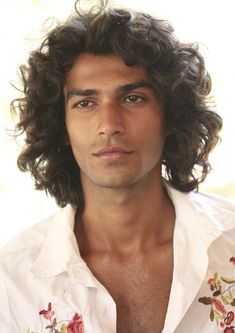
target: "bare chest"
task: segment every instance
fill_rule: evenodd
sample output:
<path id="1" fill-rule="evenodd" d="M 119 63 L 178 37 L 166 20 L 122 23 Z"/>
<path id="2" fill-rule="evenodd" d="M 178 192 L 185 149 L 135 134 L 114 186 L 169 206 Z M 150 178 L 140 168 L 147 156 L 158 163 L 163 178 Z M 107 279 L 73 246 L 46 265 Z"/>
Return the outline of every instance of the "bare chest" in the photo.
<path id="1" fill-rule="evenodd" d="M 91 264 L 89 265 L 94 274 L 110 293 L 116 303 L 117 311 L 117 333 L 160 333 L 163 329 L 165 317 L 167 309 L 170 291 L 172 279 L 172 273 L 173 261 L 171 255 L 166 260 L 139 264 L 130 260 L 123 262 L 118 265 L 111 266 Z"/>
<path id="2" fill-rule="evenodd" d="M 113 286 L 110 291 L 116 303 L 117 309 L 117 333 L 160 333 L 163 329 L 165 317 L 167 309 L 171 283 L 171 277 L 169 276 L 161 280 L 161 276 L 158 276 L 158 278 L 154 280 L 143 277 L 136 277 L 128 282 L 124 282 L 121 287 L 122 293 Z"/>

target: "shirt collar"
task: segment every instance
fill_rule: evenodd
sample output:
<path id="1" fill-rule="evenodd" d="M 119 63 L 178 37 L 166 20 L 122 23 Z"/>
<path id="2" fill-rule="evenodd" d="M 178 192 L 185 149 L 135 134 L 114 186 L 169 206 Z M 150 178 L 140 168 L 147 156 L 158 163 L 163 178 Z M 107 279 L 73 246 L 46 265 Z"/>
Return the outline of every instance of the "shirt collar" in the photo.
<path id="1" fill-rule="evenodd" d="M 33 275 L 39 278 L 48 278 L 56 276 L 62 273 L 66 272 L 73 283 L 78 283 L 87 287 L 92 287 L 105 290 L 105 287 L 97 280 L 89 269 L 86 263 L 81 257 L 74 231 L 76 208 L 69 204 L 60 210 L 54 215 L 43 222 L 48 224 L 48 229 L 43 243 L 38 256 L 31 266 L 31 271 Z"/>
<path id="2" fill-rule="evenodd" d="M 235 226 L 235 202 L 229 199 L 203 193 L 199 193 L 194 191 L 187 193 L 183 193 L 167 185 L 166 188 L 169 196 L 173 203 L 175 209 L 177 220 L 185 228 L 196 236 L 205 241 L 208 246 L 211 242 L 217 238 L 224 232 L 234 228 Z"/>
<path id="3" fill-rule="evenodd" d="M 51 277 L 67 271 L 73 266 L 76 267 L 76 271 L 83 271 L 87 270 L 86 262 L 81 257 L 74 232 L 75 214 L 76 210 L 72 205 L 68 205 L 61 209 L 47 221 L 48 225 L 46 235 L 38 256 L 31 267 L 31 272 L 38 277 Z M 196 239 L 200 239 L 205 245 L 206 249 L 213 241 L 220 236 L 222 230 L 228 229 L 234 227 L 235 221 L 235 211 L 228 216 L 227 211 L 227 201 L 222 202 L 220 212 L 217 206 L 213 214 L 213 207 L 206 202 L 211 201 L 208 197 L 198 194 L 192 192 L 189 194 L 182 193 L 166 185 L 167 191 L 174 205 L 176 213 L 177 221 L 187 233 L 194 235 L 194 244 Z M 217 218 L 217 214 L 221 216 L 220 223 Z M 93 283 L 91 277 L 89 276 L 91 285 Z"/>
<path id="4" fill-rule="evenodd" d="M 38 256 L 34 262 L 31 268 L 31 272 L 35 275 L 42 278 L 54 276 L 68 270 L 68 265 L 76 263 L 81 264 L 82 262 L 74 232 L 73 233 L 75 218 L 75 209 L 71 205 L 67 205 L 67 206 L 59 210 L 56 214 L 51 217 L 47 218 L 48 227 L 46 232 L 45 239 L 43 243 Z"/>
<path id="5" fill-rule="evenodd" d="M 205 278 L 208 267 L 209 258 L 208 257 L 208 249 L 213 242 L 220 238 L 223 232 L 235 227 L 235 205 L 221 198 L 194 192 L 188 194 L 182 193 L 167 186 L 167 190 L 175 208 L 176 214 L 176 222 L 174 234 L 174 268 L 172 285 L 163 333 L 174 332 L 178 324 L 195 298 Z M 177 301 L 177 308 L 175 305 Z"/>

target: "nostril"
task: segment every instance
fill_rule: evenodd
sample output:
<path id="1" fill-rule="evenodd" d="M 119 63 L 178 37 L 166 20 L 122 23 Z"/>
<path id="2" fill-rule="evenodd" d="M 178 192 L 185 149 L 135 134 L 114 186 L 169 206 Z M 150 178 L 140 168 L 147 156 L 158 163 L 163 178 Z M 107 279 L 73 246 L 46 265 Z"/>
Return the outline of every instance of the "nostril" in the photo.
<path id="1" fill-rule="evenodd" d="M 104 124 L 100 124 L 99 128 L 98 126 L 98 131 L 97 131 L 99 135 L 106 136 L 121 135 L 123 134 L 125 130 L 124 131 L 124 126 L 121 120 L 114 120 L 112 121 L 107 121 L 102 123 Z"/>
<path id="2" fill-rule="evenodd" d="M 116 130 L 104 129 L 100 131 L 99 134 L 99 135 L 104 136 L 109 136 L 120 135 L 124 132 L 121 130 Z"/>

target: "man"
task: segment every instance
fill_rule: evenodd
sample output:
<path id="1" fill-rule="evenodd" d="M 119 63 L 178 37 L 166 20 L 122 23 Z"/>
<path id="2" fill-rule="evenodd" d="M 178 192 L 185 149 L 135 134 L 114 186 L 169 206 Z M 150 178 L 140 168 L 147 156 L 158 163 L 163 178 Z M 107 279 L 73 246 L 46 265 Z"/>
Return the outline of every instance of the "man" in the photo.
<path id="1" fill-rule="evenodd" d="M 211 108 L 207 100 L 211 85 L 210 78 L 205 69 L 203 60 L 196 47 L 180 43 L 167 23 L 145 14 L 101 7 L 98 11 L 79 13 L 49 33 L 41 47 L 30 55 L 28 65 L 21 68 L 24 86 L 24 96 L 14 101 L 12 107 L 20 113 L 18 129 L 26 134 L 26 146 L 17 161 L 20 169 L 33 175 L 37 189 L 43 189 L 50 193 L 63 208 L 55 215 L 37 224 L 6 246 L 1 252 L 0 266 L 1 278 L 1 300 L 0 323 L 1 332 L 132 333 L 191 333 L 234 332 L 235 282 L 235 204 L 226 200 L 197 193 L 199 183 L 204 180 L 210 169 L 207 156 L 217 142 L 222 120 Z"/>

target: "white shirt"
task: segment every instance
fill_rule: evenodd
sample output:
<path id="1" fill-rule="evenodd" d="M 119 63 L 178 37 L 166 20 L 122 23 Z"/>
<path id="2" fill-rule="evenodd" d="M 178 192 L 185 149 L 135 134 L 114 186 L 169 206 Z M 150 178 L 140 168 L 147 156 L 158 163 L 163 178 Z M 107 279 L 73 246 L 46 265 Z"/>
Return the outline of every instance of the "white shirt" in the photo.
<path id="1" fill-rule="evenodd" d="M 72 206 L 68 205 L 55 214 L 24 232 L 16 239 L 4 247 L 0 253 L 0 333 L 45 333 L 49 332 L 70 333 L 116 333 L 116 306 L 114 300 L 107 290 L 92 273 L 80 255 L 77 243 L 73 232 L 75 211 Z M 174 235 L 174 260 L 173 279 L 163 333 L 212 333 L 221 332 L 230 333 L 235 332 L 235 322 L 234 318 L 235 308 L 235 204 L 231 201 L 216 197 L 192 192 L 187 195 L 168 187 L 168 191 L 175 208 L 176 216 Z"/>

